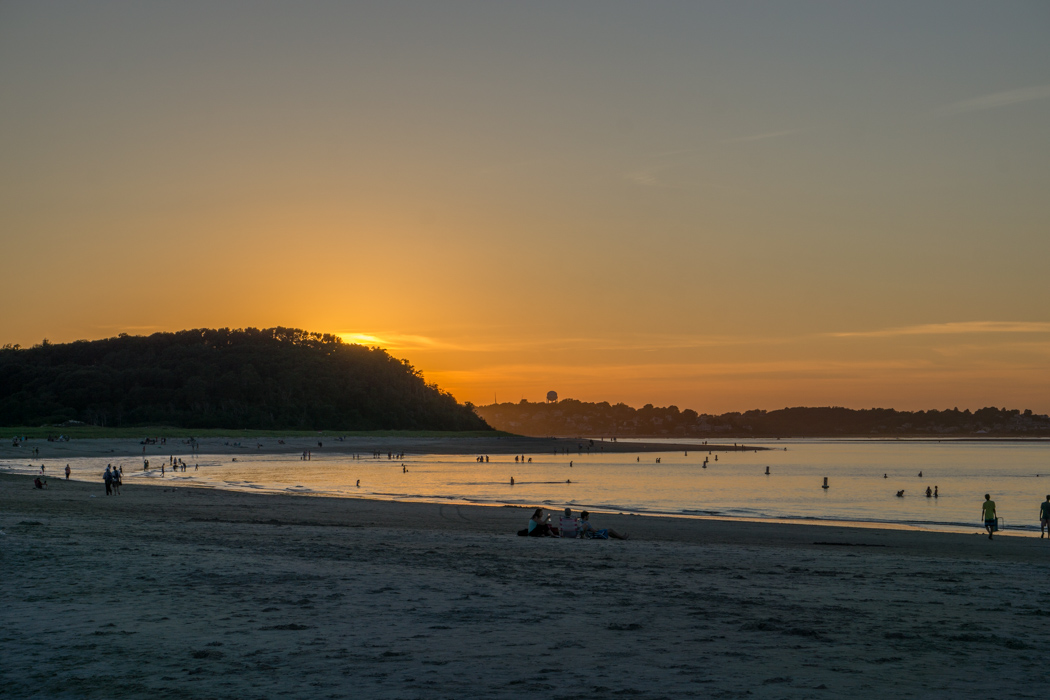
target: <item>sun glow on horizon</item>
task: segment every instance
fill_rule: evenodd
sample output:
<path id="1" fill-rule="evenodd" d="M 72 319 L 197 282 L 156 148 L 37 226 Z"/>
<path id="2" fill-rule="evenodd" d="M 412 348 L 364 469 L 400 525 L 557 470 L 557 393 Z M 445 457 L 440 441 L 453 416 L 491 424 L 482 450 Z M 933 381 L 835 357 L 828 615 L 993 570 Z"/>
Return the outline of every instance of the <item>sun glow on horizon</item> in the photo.
<path id="1" fill-rule="evenodd" d="M 963 12 L 946 0 L 913 9 L 889 3 L 791 3 L 776 12 L 748 3 L 607 4 L 600 23 L 586 3 L 439 3 L 307 3 L 298 12 L 235 2 L 139 4 L 132 11 L 103 3 L 17 3 L 0 14 L 0 135 L 0 240 L 11 263 L 0 280 L 5 312 L 0 344 L 99 338 L 126 332 L 228 327 L 330 329 L 344 342 L 385 349 L 464 402 L 489 403 L 496 396 L 542 400 L 549 389 L 578 399 L 678 405 L 708 412 L 807 404 L 902 408 L 1016 406 L 1050 413 L 1050 308 L 1046 303 L 1046 261 L 1050 259 L 1050 85 L 1045 3 L 972 4 Z M 124 289 L 100 297 L 108 279 Z"/>

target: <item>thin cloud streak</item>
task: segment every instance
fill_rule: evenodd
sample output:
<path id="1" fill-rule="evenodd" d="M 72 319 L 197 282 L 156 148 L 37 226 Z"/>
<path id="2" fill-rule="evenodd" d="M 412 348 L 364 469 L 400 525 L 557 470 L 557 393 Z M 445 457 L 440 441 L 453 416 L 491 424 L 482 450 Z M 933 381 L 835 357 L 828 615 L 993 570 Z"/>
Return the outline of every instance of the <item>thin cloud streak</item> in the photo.
<path id="1" fill-rule="evenodd" d="M 730 138 L 720 141 L 720 143 L 746 143 L 770 139 L 798 133 L 805 131 L 802 129 L 792 129 L 782 131 L 762 133 L 746 136 Z"/>
<path id="2" fill-rule="evenodd" d="M 666 334 L 648 334 L 637 336 L 611 338 L 603 337 L 571 337 L 552 339 L 518 340 L 503 342 L 477 341 L 461 338 L 453 340 L 420 335 L 409 335 L 383 332 L 359 333 L 336 333 L 344 342 L 381 347 L 391 350 L 436 350 L 453 350 L 458 352 L 491 353 L 530 351 L 566 351 L 570 350 L 603 351 L 659 351 L 742 345 L 780 345 L 799 341 L 809 336 L 785 337 L 724 336 L 718 335 L 703 336 Z"/>
<path id="3" fill-rule="evenodd" d="M 764 140 L 803 132 L 807 129 L 790 129 L 772 132 L 766 132 L 750 135 L 726 138 L 714 142 L 720 144 L 744 143 Z M 653 158 L 664 158 L 690 154 L 702 151 L 708 149 L 709 145 L 702 145 L 691 147 L 663 151 L 652 154 Z"/>
<path id="4" fill-rule="evenodd" d="M 868 331 L 828 333 L 829 336 L 842 338 L 859 337 L 865 338 L 928 335 L 985 334 L 1014 333 L 1050 333 L 1050 322 L 1012 322 L 990 321 L 973 321 L 971 322 L 957 322 L 937 324 L 927 324 Z"/>
<path id="5" fill-rule="evenodd" d="M 930 116 L 939 117 L 945 117 L 963 113 L 1000 108 L 1021 103 L 1050 98 L 1050 85 L 1042 85 L 990 94 L 949 104 L 933 111 Z"/>

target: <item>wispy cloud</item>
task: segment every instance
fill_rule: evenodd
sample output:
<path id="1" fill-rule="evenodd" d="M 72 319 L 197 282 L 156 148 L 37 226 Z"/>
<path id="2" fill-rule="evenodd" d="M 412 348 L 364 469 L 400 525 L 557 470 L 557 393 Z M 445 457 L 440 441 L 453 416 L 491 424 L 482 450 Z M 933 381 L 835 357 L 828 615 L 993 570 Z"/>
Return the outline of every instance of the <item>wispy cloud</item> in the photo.
<path id="1" fill-rule="evenodd" d="M 437 338 L 430 336 L 381 332 L 357 333 L 336 333 L 344 342 L 381 347 L 391 350 L 432 351 L 448 351 L 497 354 L 511 352 L 538 352 L 547 353 L 570 352 L 656 352 L 732 346 L 778 345 L 799 341 L 799 337 L 753 336 L 737 336 L 706 334 L 663 334 L 659 333 L 631 334 L 610 337 L 588 336 L 504 340 L 494 339 L 490 336 L 474 337 Z"/>
<path id="2" fill-rule="evenodd" d="M 802 132 L 802 129 L 792 129 L 773 132 L 769 132 L 724 139 L 719 143 L 743 143 L 752 142 L 770 139 L 798 133 Z"/>
<path id="3" fill-rule="evenodd" d="M 953 103 L 940 107 L 930 114 L 934 117 L 944 117 L 967 112 L 995 109 L 1021 103 L 1050 98 L 1050 85 L 1041 85 L 994 93 Z"/>
<path id="4" fill-rule="evenodd" d="M 449 349 L 460 350 L 467 349 L 456 344 L 426 336 L 389 333 L 352 333 L 346 332 L 335 334 L 345 342 L 355 344 L 381 347 L 394 350 L 417 349 Z"/>
<path id="5" fill-rule="evenodd" d="M 1050 322 L 1015 322 L 993 321 L 972 321 L 935 324 L 926 324 L 867 331 L 829 333 L 834 337 L 890 337 L 920 335 L 992 334 L 1015 333 L 1050 333 Z"/>
<path id="6" fill-rule="evenodd" d="M 717 140 L 714 143 L 725 144 L 755 142 L 804 132 L 807 129 L 790 129 L 784 130 L 732 137 Z M 706 150 L 711 146 L 708 145 L 695 146 L 663 151 L 652 154 L 653 158 L 665 158 L 691 154 Z"/>

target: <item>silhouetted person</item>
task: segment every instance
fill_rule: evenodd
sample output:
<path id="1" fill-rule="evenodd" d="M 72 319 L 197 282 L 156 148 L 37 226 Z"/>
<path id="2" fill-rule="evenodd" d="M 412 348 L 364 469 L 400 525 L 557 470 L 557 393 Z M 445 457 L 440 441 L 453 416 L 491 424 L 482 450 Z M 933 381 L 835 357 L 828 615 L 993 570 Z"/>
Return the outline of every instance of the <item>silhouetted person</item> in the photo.
<path id="1" fill-rule="evenodd" d="M 1041 504 L 1040 509 L 1041 538 L 1050 533 L 1050 495 L 1046 495 L 1046 501 Z"/>
<path id="2" fill-rule="evenodd" d="M 993 539 L 993 533 L 997 527 L 997 519 L 996 506 L 995 502 L 991 500 L 989 494 L 985 494 L 985 501 L 982 506 L 982 514 L 989 539 Z"/>

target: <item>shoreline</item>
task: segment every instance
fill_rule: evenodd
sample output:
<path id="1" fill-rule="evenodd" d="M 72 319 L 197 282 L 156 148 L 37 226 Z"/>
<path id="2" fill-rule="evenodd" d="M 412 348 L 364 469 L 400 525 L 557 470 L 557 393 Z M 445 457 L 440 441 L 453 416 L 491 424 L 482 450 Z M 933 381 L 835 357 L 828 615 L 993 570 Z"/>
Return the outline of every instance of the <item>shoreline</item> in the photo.
<path id="1" fill-rule="evenodd" d="M 714 452 L 766 451 L 768 447 L 752 445 L 631 442 L 603 442 L 597 439 L 536 438 L 516 436 L 472 437 L 426 437 L 350 436 L 341 441 L 338 436 L 278 437 L 205 437 L 198 441 L 198 452 L 215 453 L 225 452 L 267 455 L 299 455 L 303 450 L 340 455 L 361 454 L 377 451 L 384 453 L 473 455 L 486 454 L 506 455 L 511 454 L 541 455 L 552 454 L 579 454 L 696 451 L 700 448 Z M 193 452 L 186 438 L 172 438 L 165 444 L 144 445 L 140 438 L 76 438 L 62 442 L 34 438 L 19 447 L 12 446 L 10 439 L 0 440 L 0 460 L 27 459 L 37 461 L 87 457 L 134 457 L 164 455 L 185 456 Z M 40 449 L 39 454 L 33 454 L 33 449 Z"/>
<path id="2" fill-rule="evenodd" d="M 752 523 L 792 526 L 833 527 L 866 530 L 884 530 L 967 535 L 984 533 L 979 522 L 971 526 L 957 523 L 932 523 L 867 520 L 846 520 L 839 518 L 795 517 L 773 516 L 765 517 L 710 513 L 686 513 L 682 512 L 633 510 L 628 508 L 611 508 L 607 506 L 573 504 L 574 511 L 587 510 L 595 514 L 650 518 L 667 518 L 687 520 Z M 336 495 L 328 493 L 308 492 L 299 493 L 261 488 L 234 487 L 178 481 L 143 482 L 138 480 L 125 483 L 122 488 L 136 487 L 155 488 L 162 487 L 166 490 L 191 489 L 244 494 L 263 497 L 268 496 L 302 498 L 341 499 L 386 503 L 488 508 L 514 508 L 531 509 L 542 507 L 555 513 L 559 510 L 556 506 L 538 505 L 534 503 L 490 502 L 434 496 L 411 496 L 382 498 L 375 495 Z M 997 536 L 1039 538 L 1040 530 L 1034 526 L 1009 526 L 1000 531 Z M 72 478 L 67 481 L 59 475 L 47 475 L 49 486 L 52 480 L 87 485 L 99 489 L 102 482 Z M 37 475 L 0 471 L 0 485 L 8 477 L 28 479 Z"/>
<path id="3" fill-rule="evenodd" d="M 30 498 L 62 493 L 56 500 L 68 507 L 77 499 L 104 499 L 125 508 L 124 503 L 166 505 L 173 501 L 188 506 L 186 513 L 198 518 L 202 512 L 231 505 L 244 510 L 288 508 L 314 515 L 296 524 L 331 525 L 335 522 L 345 522 L 347 527 L 358 527 L 353 518 L 361 512 L 384 513 L 383 527 L 398 527 L 389 520 L 408 516 L 413 528 L 420 517 L 431 526 L 443 524 L 431 517 L 433 509 L 470 509 L 475 520 L 492 524 L 489 534 L 513 534 L 525 524 L 532 510 L 540 506 L 557 518 L 561 506 L 463 502 L 448 500 L 385 499 L 368 496 L 335 496 L 312 493 L 278 493 L 195 486 L 178 483 L 124 483 L 122 492 L 136 494 L 131 500 L 121 496 L 105 496 L 102 483 L 49 478 L 49 489 L 42 491 L 32 489 L 31 477 L 0 472 L 0 491 L 13 494 L 21 487 L 33 493 Z M 891 540 L 901 547 L 904 540 L 896 540 L 896 535 L 936 538 L 938 549 L 954 550 L 975 539 L 986 541 L 984 531 L 976 523 L 972 529 L 935 529 L 909 524 L 798 518 L 764 518 L 711 515 L 612 511 L 596 507 L 574 507 L 575 513 L 588 509 L 606 526 L 622 531 L 648 533 L 653 540 L 692 543 L 699 541 L 701 532 L 718 534 L 715 540 L 735 543 L 750 541 L 757 545 L 771 540 L 781 546 L 786 542 L 798 543 L 810 537 L 820 540 L 825 534 L 857 541 L 856 546 L 885 546 Z M 1003 530 L 996 534 L 996 540 L 1027 541 L 1042 539 L 1027 530 Z M 1050 544 L 1036 547 L 1038 561 L 1043 561 L 1042 550 L 1050 551 Z M 0 494 L 0 513 L 12 498 Z M 910 548 L 923 548 L 921 542 L 912 542 Z M 26 502 L 25 495 L 13 498 L 15 502 Z M 234 519 L 222 522 L 260 522 Z"/>

